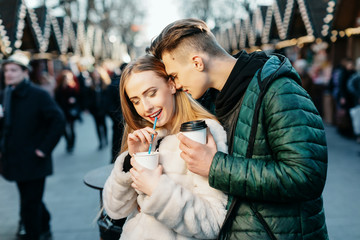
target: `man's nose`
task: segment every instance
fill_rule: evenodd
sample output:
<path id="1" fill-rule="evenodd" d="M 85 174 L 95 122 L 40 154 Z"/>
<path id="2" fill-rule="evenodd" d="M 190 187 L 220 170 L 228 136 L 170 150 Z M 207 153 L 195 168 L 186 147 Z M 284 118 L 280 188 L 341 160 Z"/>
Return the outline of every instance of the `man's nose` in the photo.
<path id="1" fill-rule="evenodd" d="M 176 89 L 181 89 L 183 87 L 182 84 L 181 84 L 177 81 L 175 81 L 175 85 Z"/>

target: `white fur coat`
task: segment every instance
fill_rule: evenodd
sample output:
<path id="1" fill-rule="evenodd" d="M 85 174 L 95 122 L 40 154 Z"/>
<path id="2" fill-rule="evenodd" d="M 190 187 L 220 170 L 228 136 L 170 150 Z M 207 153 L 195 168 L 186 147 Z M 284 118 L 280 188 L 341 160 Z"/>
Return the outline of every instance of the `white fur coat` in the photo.
<path id="1" fill-rule="evenodd" d="M 186 164 L 180 156 L 179 141 L 176 135 L 165 136 L 159 146 L 160 158 L 160 162 L 163 166 L 163 172 L 158 185 L 150 197 L 143 194 L 139 194 L 130 186 L 131 182 L 130 173 L 123 172 L 123 161 L 128 152 L 122 153 L 117 159 L 114 167 L 104 186 L 103 195 L 103 201 L 106 212 L 111 218 L 116 219 L 127 217 L 127 219 L 120 239 L 129 240 L 155 239 L 160 240 L 197 239 L 216 239 L 226 214 L 227 197 L 224 193 L 209 186 L 207 178 L 194 174 L 187 169 Z M 227 153 L 226 134 L 223 128 L 216 121 L 207 119 L 206 122 L 217 144 L 218 151 Z M 156 140 L 163 136 L 165 133 L 160 131 Z M 137 206 L 142 209 L 139 213 Z"/>

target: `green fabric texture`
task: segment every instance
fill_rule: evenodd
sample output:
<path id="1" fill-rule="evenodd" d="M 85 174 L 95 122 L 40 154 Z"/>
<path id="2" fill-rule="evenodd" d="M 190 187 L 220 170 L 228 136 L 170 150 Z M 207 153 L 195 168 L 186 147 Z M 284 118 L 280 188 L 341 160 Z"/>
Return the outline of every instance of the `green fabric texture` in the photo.
<path id="1" fill-rule="evenodd" d="M 209 176 L 210 186 L 240 198 L 239 206 L 227 225 L 220 239 L 270 239 L 263 226 L 250 208 L 249 203 L 261 214 L 278 240 L 300 239 L 305 240 L 317 240 L 328 239 L 321 194 L 325 184 L 327 168 L 327 145 L 322 120 L 311 99 L 304 89 L 300 85 L 300 79 L 288 60 L 272 56 L 266 63 L 261 72 L 262 81 L 271 75 L 271 84 L 267 91 L 261 104 L 252 157 L 246 159 L 246 155 L 255 107 L 260 91 L 257 75 L 259 70 L 250 83 L 244 97 L 237 122 L 233 144 L 233 155 L 228 155 L 217 151 L 212 163 Z"/>

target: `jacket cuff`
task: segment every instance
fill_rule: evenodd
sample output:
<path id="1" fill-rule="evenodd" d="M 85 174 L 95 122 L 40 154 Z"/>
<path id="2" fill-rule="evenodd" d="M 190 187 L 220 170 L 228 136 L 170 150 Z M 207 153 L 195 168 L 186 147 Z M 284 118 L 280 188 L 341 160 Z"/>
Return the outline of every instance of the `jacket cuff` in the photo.
<path id="1" fill-rule="evenodd" d="M 221 159 L 224 159 L 225 157 L 225 153 L 218 151 L 215 155 L 212 161 L 212 163 L 210 167 L 209 176 L 209 185 L 214 188 L 216 188 L 215 185 L 215 181 L 216 181 L 220 180 L 215 178 L 217 178 L 216 171 L 219 167 L 218 166 L 220 163 Z"/>

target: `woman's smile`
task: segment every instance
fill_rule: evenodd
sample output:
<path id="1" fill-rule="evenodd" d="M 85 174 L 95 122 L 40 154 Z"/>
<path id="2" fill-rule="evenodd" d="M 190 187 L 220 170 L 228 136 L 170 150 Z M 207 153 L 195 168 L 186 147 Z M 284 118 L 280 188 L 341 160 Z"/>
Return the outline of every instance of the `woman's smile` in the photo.
<path id="1" fill-rule="evenodd" d="M 153 123 L 155 121 L 155 117 L 157 117 L 159 119 L 161 115 L 162 111 L 163 110 L 160 110 L 154 113 L 149 116 L 148 116 Z"/>

